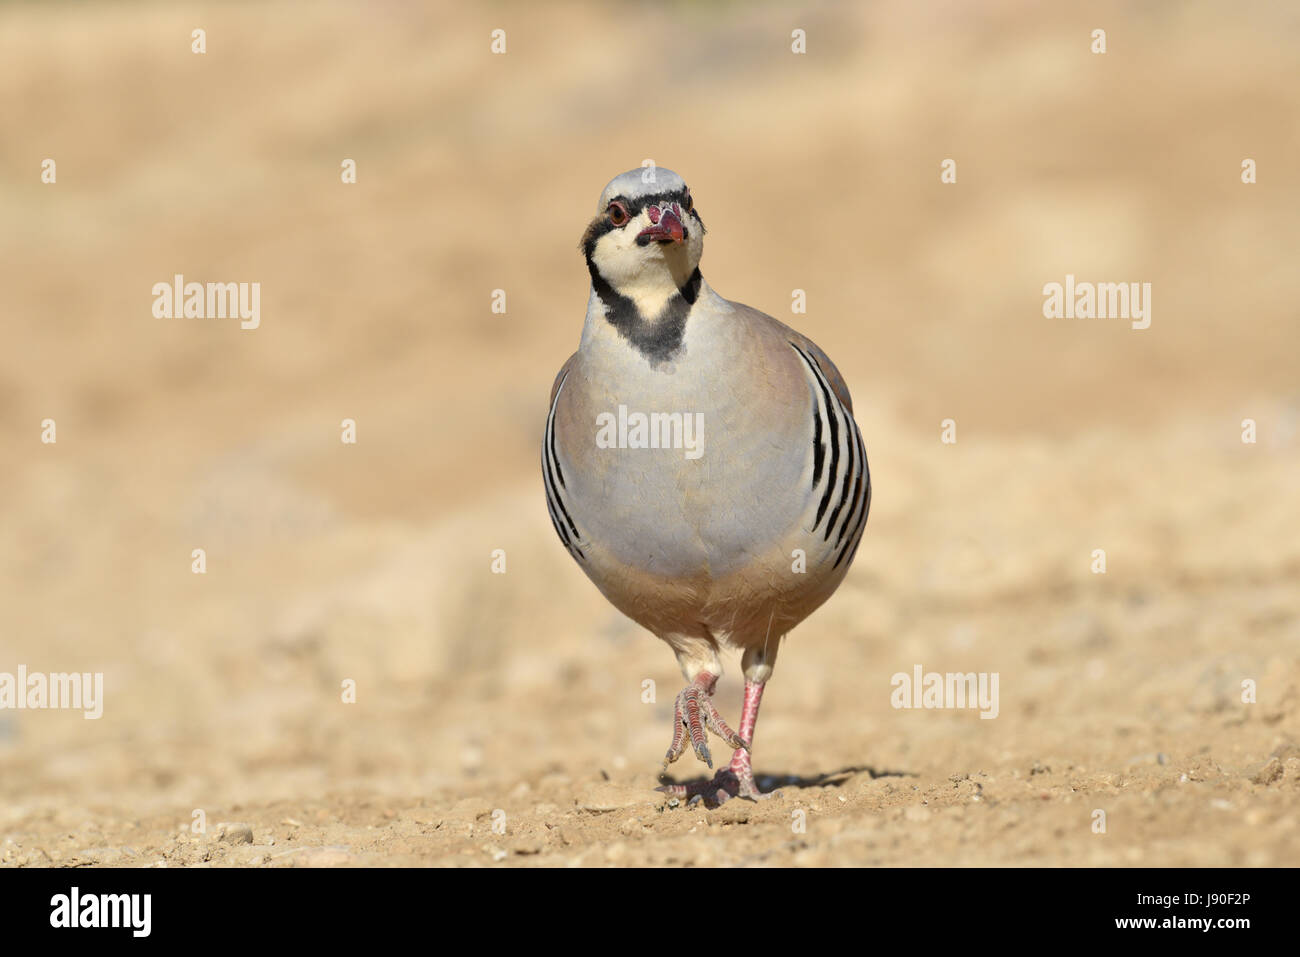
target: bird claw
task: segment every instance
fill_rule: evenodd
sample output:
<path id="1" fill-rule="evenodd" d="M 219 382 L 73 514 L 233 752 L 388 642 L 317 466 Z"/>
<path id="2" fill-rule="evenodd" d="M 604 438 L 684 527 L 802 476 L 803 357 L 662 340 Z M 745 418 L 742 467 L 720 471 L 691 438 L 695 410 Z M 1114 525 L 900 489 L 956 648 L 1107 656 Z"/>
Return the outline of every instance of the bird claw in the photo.
<path id="1" fill-rule="evenodd" d="M 703 672 L 676 697 L 674 708 L 674 734 L 663 763 L 663 772 L 683 754 L 688 739 L 697 758 L 709 767 L 713 767 L 706 731 L 711 730 L 733 748 L 748 750 L 749 746 L 726 723 L 712 702 L 712 689 L 717 680 L 715 676 Z"/>

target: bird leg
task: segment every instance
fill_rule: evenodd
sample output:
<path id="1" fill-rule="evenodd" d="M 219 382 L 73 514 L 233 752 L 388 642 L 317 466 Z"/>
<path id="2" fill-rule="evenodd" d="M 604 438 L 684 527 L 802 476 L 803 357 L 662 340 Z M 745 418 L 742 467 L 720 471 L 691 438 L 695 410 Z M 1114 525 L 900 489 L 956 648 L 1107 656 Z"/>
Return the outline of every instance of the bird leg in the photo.
<path id="1" fill-rule="evenodd" d="M 697 797 L 718 805 L 733 797 L 741 797 L 756 800 L 764 796 L 759 790 L 752 771 L 751 749 L 758 711 L 765 683 L 746 679 L 744 691 L 744 701 L 739 734 L 718 732 L 736 748 L 729 766 L 718 771 L 714 778 L 706 782 L 666 785 L 656 789 L 664 793 L 693 800 Z M 680 715 L 672 746 L 665 761 L 664 767 L 682 753 L 685 743 L 679 743 L 679 738 L 684 737 Z M 716 679 L 710 676 L 710 688 Z M 683 698 L 679 696 L 679 709 Z M 700 749 L 696 746 L 697 755 Z"/>
<path id="2" fill-rule="evenodd" d="M 742 739 L 752 745 L 760 702 L 765 685 L 764 683 L 746 680 L 742 713 L 739 732 Z M 742 749 L 737 749 L 734 753 L 728 770 L 736 777 L 738 785 L 737 795 L 756 799 L 760 793 L 754 778 L 751 762 L 751 750 L 748 745 Z"/>

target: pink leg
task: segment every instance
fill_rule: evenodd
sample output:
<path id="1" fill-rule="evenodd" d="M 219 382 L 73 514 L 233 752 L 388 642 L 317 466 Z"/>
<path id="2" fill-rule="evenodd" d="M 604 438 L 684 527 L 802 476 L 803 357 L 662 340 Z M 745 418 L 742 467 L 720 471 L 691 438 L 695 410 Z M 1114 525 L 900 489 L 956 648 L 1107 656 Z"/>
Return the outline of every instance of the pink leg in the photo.
<path id="1" fill-rule="evenodd" d="M 759 707 L 765 685 L 747 680 L 744 689 L 744 700 L 739 735 L 750 747 L 735 749 L 729 768 L 730 772 L 735 775 L 739 782 L 739 796 L 756 797 L 759 793 L 752 771 L 752 758 L 751 751 Z"/>
<path id="2" fill-rule="evenodd" d="M 720 804 L 732 797 L 742 797 L 756 799 L 763 797 L 752 774 L 751 749 L 764 684 L 747 680 L 744 689 L 744 700 L 739 735 L 739 744 L 735 749 L 729 766 L 719 771 L 712 780 L 701 783 L 666 785 L 657 790 L 674 796 L 692 799 L 701 797 L 711 802 Z M 677 747 L 676 735 L 673 748 Z"/>

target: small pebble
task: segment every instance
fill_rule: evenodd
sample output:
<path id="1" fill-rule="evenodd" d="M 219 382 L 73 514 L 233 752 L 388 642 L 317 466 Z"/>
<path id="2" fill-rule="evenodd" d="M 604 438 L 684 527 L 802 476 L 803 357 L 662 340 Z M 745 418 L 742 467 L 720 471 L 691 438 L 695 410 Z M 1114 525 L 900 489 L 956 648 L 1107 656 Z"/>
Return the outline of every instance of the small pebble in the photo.
<path id="1" fill-rule="evenodd" d="M 216 839 L 224 843 L 235 844 L 253 844 L 253 829 L 248 824 L 242 823 L 219 822 L 216 826 Z"/>

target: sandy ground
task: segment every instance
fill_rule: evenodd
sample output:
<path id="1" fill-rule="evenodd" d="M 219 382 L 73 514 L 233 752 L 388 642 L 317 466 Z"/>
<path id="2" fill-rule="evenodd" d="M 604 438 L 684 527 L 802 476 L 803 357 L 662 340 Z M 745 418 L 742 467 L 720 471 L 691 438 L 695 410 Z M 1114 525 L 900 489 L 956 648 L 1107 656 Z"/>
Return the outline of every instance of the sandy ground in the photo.
<path id="1" fill-rule="evenodd" d="M 801 7 L 451 7 L 125 4 L 0 7 L 0 316 L 0 671 L 102 672 L 105 713 L 0 710 L 0 865 L 1282 865 L 1300 861 L 1300 415 L 1297 236 L 1300 87 L 1294 83 L 1300 20 L 1288 5 L 1098 7 L 1085 15 L 1020 3 Z M 605 180 L 649 157 L 686 175 L 710 228 L 702 268 L 716 289 L 796 324 L 833 356 L 851 386 L 870 454 L 876 494 L 865 541 L 840 593 L 787 640 L 758 725 L 755 768 L 775 797 L 714 808 L 670 806 L 653 790 L 681 677 L 668 650 L 607 606 L 553 538 L 535 460 L 551 377 L 577 344 L 588 282 L 574 246 Z M 262 326 L 152 317 L 151 285 L 173 276 L 262 283 Z M 1041 288 L 1065 277 L 1153 283 L 1152 324 L 1043 318 Z M 999 714 L 892 708 L 890 677 L 914 668 L 999 674 Z M 739 716 L 736 662 L 717 691 L 724 716 Z M 678 781 L 704 771 L 689 755 L 672 768 Z M 808 314 L 789 316 L 794 288 L 807 290 Z M 791 29 L 808 31 L 808 54 L 790 53 Z M 492 56 L 489 33 L 507 30 L 508 54 Z M 342 159 L 357 159 L 358 183 L 339 182 Z M 1240 183 L 1244 157 L 1258 161 L 1258 184 Z M 43 158 L 57 159 L 57 184 L 40 184 Z M 938 182 L 946 157 L 957 158 L 958 183 Z M 190 52 L 194 27 L 208 30 L 208 53 Z M 342 419 L 357 421 L 357 444 L 340 442 Z M 957 421 L 957 443 L 939 441 L 944 418 Z M 206 549 L 207 574 L 191 573 L 194 548 Z M 57 443 L 40 442 L 44 418 L 57 421 Z M 489 311 L 496 288 L 509 296 L 505 316 Z M 1088 52 L 1099 25 L 1110 49 Z"/>

